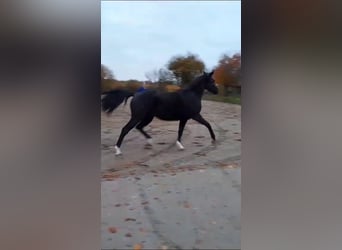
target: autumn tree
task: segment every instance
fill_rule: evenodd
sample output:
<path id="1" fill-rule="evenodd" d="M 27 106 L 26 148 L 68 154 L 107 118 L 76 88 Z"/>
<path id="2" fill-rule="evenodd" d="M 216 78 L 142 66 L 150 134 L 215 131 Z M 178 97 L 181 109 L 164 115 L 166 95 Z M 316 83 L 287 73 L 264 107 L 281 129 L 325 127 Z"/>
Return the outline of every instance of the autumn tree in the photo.
<path id="1" fill-rule="evenodd" d="M 241 56 L 238 52 L 231 57 L 227 55 L 224 54 L 219 61 L 217 66 L 215 70 L 214 76 L 213 76 L 216 82 L 222 86 L 223 86 L 225 94 L 226 96 L 228 93 L 228 89 L 232 87 L 235 87 L 240 86 L 241 68 Z"/>
<path id="2" fill-rule="evenodd" d="M 170 59 L 170 60 L 167 65 L 167 67 L 174 75 L 176 79 L 178 85 L 186 85 L 190 83 L 195 77 L 204 71 L 205 67 L 205 65 L 203 61 L 196 55 L 190 53 L 189 52 L 187 56 L 176 56 Z"/>

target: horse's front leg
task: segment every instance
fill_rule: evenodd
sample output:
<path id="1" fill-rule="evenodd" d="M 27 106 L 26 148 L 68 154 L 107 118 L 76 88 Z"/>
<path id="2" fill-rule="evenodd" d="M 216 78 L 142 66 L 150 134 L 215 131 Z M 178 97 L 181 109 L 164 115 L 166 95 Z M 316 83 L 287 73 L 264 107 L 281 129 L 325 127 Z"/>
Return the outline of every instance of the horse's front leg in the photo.
<path id="1" fill-rule="evenodd" d="M 200 114 L 197 115 L 192 118 L 192 119 L 207 127 L 207 128 L 209 131 L 213 142 L 217 141 L 216 140 L 216 138 L 211 126 Z"/>
<path id="2" fill-rule="evenodd" d="M 181 143 L 181 139 L 185 126 L 187 122 L 187 118 L 186 120 L 180 120 L 179 125 L 178 134 L 178 138 L 176 144 L 179 149 L 180 150 L 184 150 L 184 147 Z"/>

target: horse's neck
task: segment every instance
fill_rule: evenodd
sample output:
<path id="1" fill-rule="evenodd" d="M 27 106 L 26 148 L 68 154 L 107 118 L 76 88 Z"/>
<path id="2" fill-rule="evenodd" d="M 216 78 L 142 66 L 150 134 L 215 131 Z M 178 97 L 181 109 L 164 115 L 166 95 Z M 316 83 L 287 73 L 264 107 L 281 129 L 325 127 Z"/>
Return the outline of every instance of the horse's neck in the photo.
<path id="1" fill-rule="evenodd" d="M 190 91 L 194 93 L 201 98 L 202 98 L 204 90 L 204 86 L 203 88 L 202 84 L 198 83 L 197 84 L 193 84 L 187 87 L 186 90 Z"/>

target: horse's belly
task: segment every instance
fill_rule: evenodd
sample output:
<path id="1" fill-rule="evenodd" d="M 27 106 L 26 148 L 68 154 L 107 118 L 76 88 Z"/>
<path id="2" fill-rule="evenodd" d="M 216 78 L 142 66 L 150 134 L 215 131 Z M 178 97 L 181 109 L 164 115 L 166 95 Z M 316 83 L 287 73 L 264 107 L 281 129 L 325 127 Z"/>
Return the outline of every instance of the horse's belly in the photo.
<path id="1" fill-rule="evenodd" d="M 200 106 L 191 107 L 182 105 L 180 105 L 177 102 L 171 103 L 172 102 L 165 104 L 164 103 L 160 103 L 157 107 L 155 111 L 155 116 L 158 118 L 162 120 L 171 121 L 176 121 L 180 120 L 189 119 L 200 111 Z"/>
<path id="2" fill-rule="evenodd" d="M 174 114 L 156 114 L 156 117 L 162 120 L 169 121 L 175 121 L 180 120 L 180 116 L 178 116 Z"/>

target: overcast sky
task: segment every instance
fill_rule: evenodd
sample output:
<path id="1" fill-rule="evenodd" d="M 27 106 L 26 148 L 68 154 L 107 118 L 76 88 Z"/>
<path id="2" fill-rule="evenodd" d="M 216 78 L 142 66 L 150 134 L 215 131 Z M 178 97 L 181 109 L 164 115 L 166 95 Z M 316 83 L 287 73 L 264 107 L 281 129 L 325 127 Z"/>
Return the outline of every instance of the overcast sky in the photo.
<path id="1" fill-rule="evenodd" d="M 173 55 L 186 55 L 187 51 L 199 55 L 209 69 L 214 68 L 223 52 L 230 55 L 241 50 L 241 1 L 235 1 L 122 1 L 106 1 L 101 3 L 101 63 L 112 69 L 117 79 L 122 80 L 134 79 L 141 80 L 146 80 L 145 73 L 154 69 L 158 69 L 164 66 Z"/>

